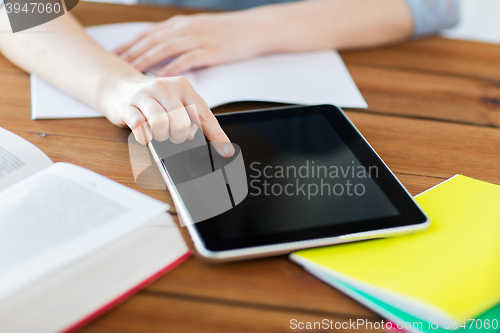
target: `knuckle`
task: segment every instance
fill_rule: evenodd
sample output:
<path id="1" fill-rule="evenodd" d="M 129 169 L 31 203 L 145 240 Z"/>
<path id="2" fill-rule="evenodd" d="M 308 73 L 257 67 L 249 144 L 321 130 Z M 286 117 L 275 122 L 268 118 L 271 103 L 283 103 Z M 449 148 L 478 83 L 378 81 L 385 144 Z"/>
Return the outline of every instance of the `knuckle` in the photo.
<path id="1" fill-rule="evenodd" d="M 225 142 L 227 140 L 225 136 L 222 132 L 217 131 L 216 133 L 212 133 L 211 138 L 212 142 Z"/>
<path id="2" fill-rule="evenodd" d="M 139 57 L 141 58 L 137 58 L 136 63 L 133 64 L 136 66 L 143 65 L 149 63 L 151 60 L 151 56 L 149 55 L 143 55 Z"/>
<path id="3" fill-rule="evenodd" d="M 128 99 L 127 104 L 131 106 L 135 105 L 143 98 L 144 94 L 145 93 L 144 88 L 140 88 L 140 89 L 133 93 Z"/>
<path id="4" fill-rule="evenodd" d="M 193 53 L 187 54 L 186 55 L 184 59 L 184 63 L 189 63 L 196 62 L 194 61 L 198 58 L 198 54 L 194 52 Z"/>
<path id="5" fill-rule="evenodd" d="M 148 46 L 150 46 L 155 45 L 159 43 L 163 40 L 162 35 L 160 32 L 152 32 L 148 37 L 147 42 Z"/>
<path id="6" fill-rule="evenodd" d="M 175 48 L 177 41 L 175 40 L 170 40 L 166 39 L 168 40 L 162 40 L 158 45 L 158 51 L 166 52 L 171 50 Z"/>
<path id="7" fill-rule="evenodd" d="M 174 77 L 173 79 L 176 85 L 182 88 L 183 89 L 187 89 L 191 88 L 191 85 L 189 81 L 183 76 L 176 76 L 178 77 Z"/>
<path id="8" fill-rule="evenodd" d="M 182 86 L 186 86 L 190 85 L 190 84 L 187 78 L 183 76 L 178 76 L 177 79 L 179 84 L 184 85 Z"/>
<path id="9" fill-rule="evenodd" d="M 166 117 L 158 116 L 148 121 L 151 127 L 154 128 L 163 128 L 168 127 L 169 123 L 169 121 L 168 117 Z"/>
<path id="10" fill-rule="evenodd" d="M 140 126 L 144 123 L 144 120 L 142 118 L 135 116 L 133 116 L 129 118 L 128 122 L 127 122 L 129 127 L 132 129 L 134 129 Z"/>
<path id="11" fill-rule="evenodd" d="M 177 132 L 181 132 L 185 131 L 190 128 L 191 123 L 188 117 L 182 117 L 182 118 L 172 122 L 172 123 L 170 126 L 171 131 Z"/>
<path id="12" fill-rule="evenodd" d="M 210 120 L 216 117 L 214 115 L 212 112 L 209 108 L 201 108 L 199 111 L 199 117 L 202 122 L 205 122 Z"/>
<path id="13" fill-rule="evenodd" d="M 168 82 L 165 81 L 167 80 L 159 79 L 155 79 L 157 80 L 152 80 L 149 85 L 149 89 L 155 91 L 159 91 L 168 90 Z"/>
<path id="14" fill-rule="evenodd" d="M 176 15 L 169 20 L 169 22 L 174 30 L 190 30 L 192 21 L 192 15 Z"/>

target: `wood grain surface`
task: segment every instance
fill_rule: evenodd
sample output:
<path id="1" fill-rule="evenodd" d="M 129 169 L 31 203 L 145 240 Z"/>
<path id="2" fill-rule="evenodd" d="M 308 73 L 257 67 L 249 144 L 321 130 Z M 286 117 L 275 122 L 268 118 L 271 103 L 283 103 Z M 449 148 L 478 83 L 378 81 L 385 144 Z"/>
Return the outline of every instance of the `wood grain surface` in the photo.
<path id="1" fill-rule="evenodd" d="M 405 186 L 414 195 L 458 173 L 494 183 L 500 184 L 500 45 L 430 38 L 372 50 L 342 52 L 343 59 L 369 105 L 369 109 L 352 109 L 345 112 Z M 325 318 L 337 322 L 361 319 L 380 321 L 380 317 L 353 300 L 311 276 L 284 256 L 221 265 L 207 264 L 195 257 L 81 330 L 89 332 L 289 332 L 291 319 L 302 321 L 319 321 Z M 143 190 L 135 184 L 130 165 L 127 146 L 128 130 L 115 127 L 104 118 L 31 121 L 30 116 L 30 97 L 29 76 L 0 55 L 0 125 L 37 145 L 55 161 L 70 162 L 87 168 L 172 205 L 171 197 L 166 190 Z M 147 6 L 131 6 L 80 2 L 73 12 L 84 25 L 139 21 L 160 21 L 177 14 L 189 14 L 192 10 Z M 213 110 L 218 112 L 267 107 L 270 103 L 235 103 Z"/>

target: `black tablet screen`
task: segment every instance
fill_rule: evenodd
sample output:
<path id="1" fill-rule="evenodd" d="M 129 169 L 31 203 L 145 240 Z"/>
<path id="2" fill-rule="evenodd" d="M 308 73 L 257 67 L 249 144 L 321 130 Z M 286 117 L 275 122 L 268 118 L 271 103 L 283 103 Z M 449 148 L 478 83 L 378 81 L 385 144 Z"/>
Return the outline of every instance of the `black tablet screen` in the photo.
<path id="1" fill-rule="evenodd" d="M 234 208 L 213 218 L 196 224 L 208 248 L 217 249 L 264 244 L 270 241 L 276 242 L 298 240 L 306 232 L 311 235 L 324 231 L 324 237 L 335 236 L 335 226 L 339 226 L 338 233 L 371 230 L 395 225 L 385 225 L 380 221 L 395 221 L 402 212 L 386 194 L 388 188 L 382 189 L 380 184 L 390 173 L 380 160 L 343 116 L 330 117 L 321 108 L 309 113 L 299 112 L 259 112 L 218 117 L 219 122 L 231 140 L 241 148 L 245 166 L 248 185 L 248 196 Z M 366 221 L 373 221 L 373 228 L 362 226 Z M 358 156 L 364 150 L 369 151 L 368 156 Z M 356 225 L 357 229 L 344 228 L 350 224 Z M 340 121 L 335 124 L 335 117 Z"/>
<path id="2" fill-rule="evenodd" d="M 378 165 L 364 167 L 321 113 L 280 119 L 271 119 L 248 122 L 244 124 L 234 124 L 222 125 L 225 131 L 232 141 L 240 146 L 245 164 L 248 186 L 248 195 L 244 201 L 230 211 L 213 218 L 212 222 L 223 240 L 245 236 L 266 234 L 391 216 L 398 215 L 398 211 L 372 178 L 378 177 Z"/>

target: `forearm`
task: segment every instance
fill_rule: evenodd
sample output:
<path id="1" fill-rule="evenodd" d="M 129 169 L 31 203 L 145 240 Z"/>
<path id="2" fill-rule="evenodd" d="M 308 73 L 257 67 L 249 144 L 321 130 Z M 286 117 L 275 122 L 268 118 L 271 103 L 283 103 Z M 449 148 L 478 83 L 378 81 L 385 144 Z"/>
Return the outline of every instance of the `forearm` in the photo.
<path id="1" fill-rule="evenodd" d="M 38 75 L 55 86 L 104 113 L 106 109 L 107 94 L 118 85 L 132 78 L 142 76 L 139 72 L 113 54 L 103 49 L 86 34 L 81 26 L 69 13 L 51 21 L 31 29 L 24 33 L 8 34 L 0 34 L 0 49 L 5 57 L 24 70 Z M 10 30 L 4 5 L 0 10 L 0 30 L 5 31 Z"/>
<path id="2" fill-rule="evenodd" d="M 397 42 L 406 39 L 411 35 L 413 27 L 412 15 L 404 0 L 310 0 L 284 4 L 265 6 L 242 12 L 243 15 L 253 15 L 258 18 L 258 25 L 255 29 L 262 29 L 261 34 L 265 41 L 263 47 L 264 53 L 275 52 L 289 52 L 328 49 L 348 49 L 370 47 Z"/>

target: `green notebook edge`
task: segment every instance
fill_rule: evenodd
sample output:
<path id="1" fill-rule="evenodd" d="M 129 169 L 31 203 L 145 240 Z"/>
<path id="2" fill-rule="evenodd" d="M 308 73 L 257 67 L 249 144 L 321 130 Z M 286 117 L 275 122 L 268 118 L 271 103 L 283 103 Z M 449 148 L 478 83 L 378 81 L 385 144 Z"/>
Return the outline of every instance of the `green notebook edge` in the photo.
<path id="1" fill-rule="evenodd" d="M 429 322 L 422 321 L 418 318 L 404 312 L 341 281 L 329 275 L 322 272 L 304 267 L 310 273 L 326 283 L 334 287 L 349 296 L 396 324 L 401 323 L 411 323 L 410 327 L 403 328 L 403 330 L 416 333 L 449 333 L 450 331 L 461 332 L 479 333 L 494 332 L 500 332 L 500 303 L 479 315 L 472 322 L 472 319 L 466 323 L 466 328 L 453 329 L 435 328 L 431 328 Z M 477 320 L 480 320 L 482 328 L 478 329 L 475 325 Z M 485 320 L 489 320 L 489 328 L 484 328 Z M 492 321 L 494 324 L 496 320 L 496 325 L 492 325 Z M 392 328 L 397 330 L 397 327 Z"/>

